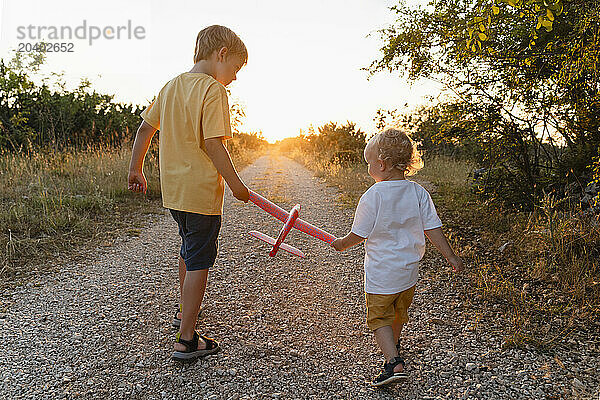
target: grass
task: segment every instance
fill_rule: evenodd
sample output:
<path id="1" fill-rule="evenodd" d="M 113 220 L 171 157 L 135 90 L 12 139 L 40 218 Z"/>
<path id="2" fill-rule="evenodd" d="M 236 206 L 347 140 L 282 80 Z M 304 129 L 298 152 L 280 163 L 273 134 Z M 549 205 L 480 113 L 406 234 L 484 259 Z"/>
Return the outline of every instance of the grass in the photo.
<path id="1" fill-rule="evenodd" d="M 146 157 L 144 172 L 148 181 L 147 195 L 135 194 L 127 190 L 127 174 L 131 150 L 131 144 L 126 144 L 118 149 L 91 149 L 86 151 L 61 153 L 41 152 L 26 154 L 5 153 L 0 155 L 0 278 L 0 285 L 18 283 L 30 276 L 30 271 L 47 268 L 47 261 L 75 254 L 84 246 L 95 245 L 110 246 L 114 238 L 120 235 L 138 236 L 148 214 L 162 213 L 157 148 L 153 147 Z M 250 150 L 232 144 L 236 147 L 231 156 L 237 168 L 241 169 L 264 151 L 262 147 L 254 147 Z"/>
<path id="2" fill-rule="evenodd" d="M 569 340 L 573 332 L 586 330 L 586 324 L 597 322 L 600 309 L 600 258 L 598 252 L 600 245 L 600 231 L 597 216 L 586 216 L 574 206 L 560 212 L 554 203 L 548 196 L 534 212 L 528 213 L 507 209 L 493 201 L 484 201 L 471 190 L 470 175 L 474 165 L 445 157 L 426 160 L 426 166 L 419 176 L 435 184 L 439 190 L 434 198 L 450 228 L 460 234 L 455 236 L 460 255 L 470 262 L 471 267 L 470 276 L 481 299 L 504 307 L 506 324 L 504 345 L 510 347 L 525 347 L 529 345 L 542 349 L 547 349 Z"/>
<path id="3" fill-rule="evenodd" d="M 508 347 L 526 347 L 531 345 L 543 350 L 568 341 L 573 332 L 587 330 L 586 324 L 597 323 L 600 309 L 600 224 L 597 216 L 584 216 L 579 210 L 561 211 L 548 198 L 534 213 L 521 213 L 505 209 L 496 202 L 483 200 L 470 189 L 471 173 L 475 165 L 445 157 L 433 157 L 425 160 L 425 167 L 413 179 L 431 182 L 436 187 L 432 195 L 445 226 L 445 230 L 452 245 L 466 262 L 471 289 L 479 300 L 503 308 L 504 345 Z M 331 164 L 328 157 L 294 151 L 285 154 L 303 163 L 330 184 L 341 189 L 340 204 L 354 208 L 360 196 L 373 182 L 367 174 L 365 165 L 352 165 L 344 166 Z"/>
<path id="4" fill-rule="evenodd" d="M 56 154 L 49 152 L 22 154 L 7 153 L 0 156 L 0 196 L 2 200 L 0 207 L 0 246 L 1 251 L 0 280 L 6 282 L 27 275 L 26 271 L 33 265 L 44 265 L 45 261 L 76 250 L 85 243 L 110 243 L 113 237 L 140 224 L 144 214 L 158 212 L 160 195 L 156 152 L 151 152 L 147 157 L 145 171 L 149 184 L 149 192 L 145 195 L 136 195 L 128 191 L 126 181 L 130 152 L 129 147 L 120 149 L 100 149 Z"/>

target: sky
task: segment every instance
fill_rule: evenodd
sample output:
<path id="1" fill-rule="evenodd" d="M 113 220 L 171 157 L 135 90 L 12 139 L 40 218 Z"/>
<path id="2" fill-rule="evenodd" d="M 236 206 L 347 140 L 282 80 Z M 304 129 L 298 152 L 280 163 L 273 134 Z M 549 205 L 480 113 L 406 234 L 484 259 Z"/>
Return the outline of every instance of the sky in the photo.
<path id="1" fill-rule="evenodd" d="M 83 78 L 89 79 L 96 91 L 115 95 L 117 101 L 147 105 L 167 81 L 192 67 L 195 42 L 198 31 L 207 25 L 218 24 L 227 26 L 236 32 L 246 44 L 249 52 L 248 64 L 238 73 L 237 80 L 230 85 L 232 102 L 242 103 L 246 114 L 243 130 L 261 132 L 270 141 L 296 135 L 311 125 L 317 127 L 330 121 L 342 123 L 353 121 L 365 132 L 372 133 L 375 128 L 373 118 L 378 108 L 407 111 L 439 94 L 440 85 L 430 81 L 417 82 L 411 85 L 397 73 L 379 73 L 370 78 L 364 68 L 377 58 L 381 42 L 376 31 L 394 22 L 394 15 L 388 8 L 397 2 L 388 0 L 268 1 L 249 0 L 227 1 L 139 1 L 105 0 L 101 2 L 78 1 L 2 0 L 0 12 L 0 57 L 10 59 L 18 47 L 39 42 L 38 33 L 49 42 L 72 46 L 72 52 L 49 52 L 42 73 L 62 73 L 71 88 Z M 63 39 L 51 39 L 51 27 L 67 27 L 83 38 L 68 37 L 68 30 L 63 28 Z M 426 0 L 406 0 L 409 5 L 423 4 Z M 92 37 L 103 33 L 112 39 Z"/>

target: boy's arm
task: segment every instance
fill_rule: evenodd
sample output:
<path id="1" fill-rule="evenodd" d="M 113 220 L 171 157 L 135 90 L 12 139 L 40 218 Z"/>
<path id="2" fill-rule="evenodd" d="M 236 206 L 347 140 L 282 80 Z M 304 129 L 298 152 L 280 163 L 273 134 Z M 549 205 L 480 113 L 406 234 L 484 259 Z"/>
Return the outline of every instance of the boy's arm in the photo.
<path id="1" fill-rule="evenodd" d="M 350 231 L 347 235 L 341 238 L 337 238 L 332 242 L 332 246 L 338 251 L 343 251 L 350 247 L 359 244 L 366 239 L 357 235 Z"/>
<path id="2" fill-rule="evenodd" d="M 441 227 L 423 231 L 431 242 L 437 248 L 453 267 L 456 272 L 462 271 L 464 267 L 461 259 L 454 252 L 448 242 L 443 232 Z"/>
<path id="3" fill-rule="evenodd" d="M 248 202 L 249 198 L 249 194 L 248 189 L 239 177 L 233 165 L 229 153 L 223 144 L 223 140 L 220 136 L 211 138 L 205 139 L 206 152 L 217 170 L 225 180 L 232 191 L 234 196 L 241 201 Z"/>
<path id="4" fill-rule="evenodd" d="M 143 172 L 143 167 L 144 159 L 150 145 L 152 138 L 157 130 L 153 127 L 144 121 L 143 120 L 137 131 L 134 143 L 129 167 L 128 182 L 128 189 L 133 191 L 146 193 L 147 187 L 147 182 Z"/>

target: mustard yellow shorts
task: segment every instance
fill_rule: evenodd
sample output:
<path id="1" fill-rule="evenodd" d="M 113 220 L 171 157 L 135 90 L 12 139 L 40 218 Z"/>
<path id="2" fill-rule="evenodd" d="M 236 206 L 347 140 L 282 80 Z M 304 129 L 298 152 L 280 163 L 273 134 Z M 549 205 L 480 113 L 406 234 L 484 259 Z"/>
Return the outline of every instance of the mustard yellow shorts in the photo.
<path id="1" fill-rule="evenodd" d="M 387 295 L 383 294 L 372 294 L 366 293 L 367 317 L 367 324 L 370 330 L 374 331 L 385 326 L 391 326 L 395 320 L 403 324 L 409 320 L 407 311 L 412 302 L 415 289 L 415 285 L 407 290 L 394 294 Z"/>

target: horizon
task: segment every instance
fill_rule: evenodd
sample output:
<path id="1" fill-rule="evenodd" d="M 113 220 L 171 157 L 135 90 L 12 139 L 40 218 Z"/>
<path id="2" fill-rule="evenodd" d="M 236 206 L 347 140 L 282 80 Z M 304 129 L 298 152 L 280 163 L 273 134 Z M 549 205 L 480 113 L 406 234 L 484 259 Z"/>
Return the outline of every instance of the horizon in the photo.
<path id="1" fill-rule="evenodd" d="M 407 112 L 439 95 L 442 86 L 432 81 L 415 82 L 412 86 L 398 73 L 380 72 L 369 78 L 368 72 L 362 70 L 378 57 L 380 45 L 376 31 L 394 22 L 394 16 L 388 8 L 398 2 L 383 0 L 374 2 L 360 1 L 308 2 L 301 6 L 273 1 L 253 2 L 229 1 L 217 4 L 182 3 L 177 7 L 167 6 L 155 0 L 148 3 L 139 1 L 122 3 L 112 0 L 99 4 L 83 4 L 70 0 L 61 2 L 62 7 L 38 0 L 4 0 L 1 8 L 2 34 L 0 57 L 6 60 L 12 58 L 11 53 L 31 30 L 32 38 L 52 34 L 52 28 L 59 27 L 46 41 L 62 40 L 56 35 L 85 25 L 78 38 L 69 39 L 75 51 L 68 53 L 48 53 L 40 72 L 48 75 L 63 72 L 68 88 L 76 87 L 82 79 L 90 80 L 92 89 L 100 93 L 112 95 L 117 102 L 146 106 L 167 81 L 191 68 L 196 35 L 203 27 L 216 23 L 230 27 L 243 39 L 249 51 L 249 61 L 238 74 L 238 80 L 230 85 L 230 104 L 239 103 L 244 109 L 246 116 L 240 130 L 244 132 L 261 132 L 269 142 L 296 136 L 311 125 L 315 128 L 331 121 L 344 124 L 349 120 L 364 132 L 371 133 L 375 128 L 373 120 L 378 109 L 396 109 Z M 130 35 L 136 27 L 144 36 L 136 39 Z M 409 5 L 426 4 L 425 0 L 410 0 Z M 129 25 L 128 38 L 119 28 Z"/>

